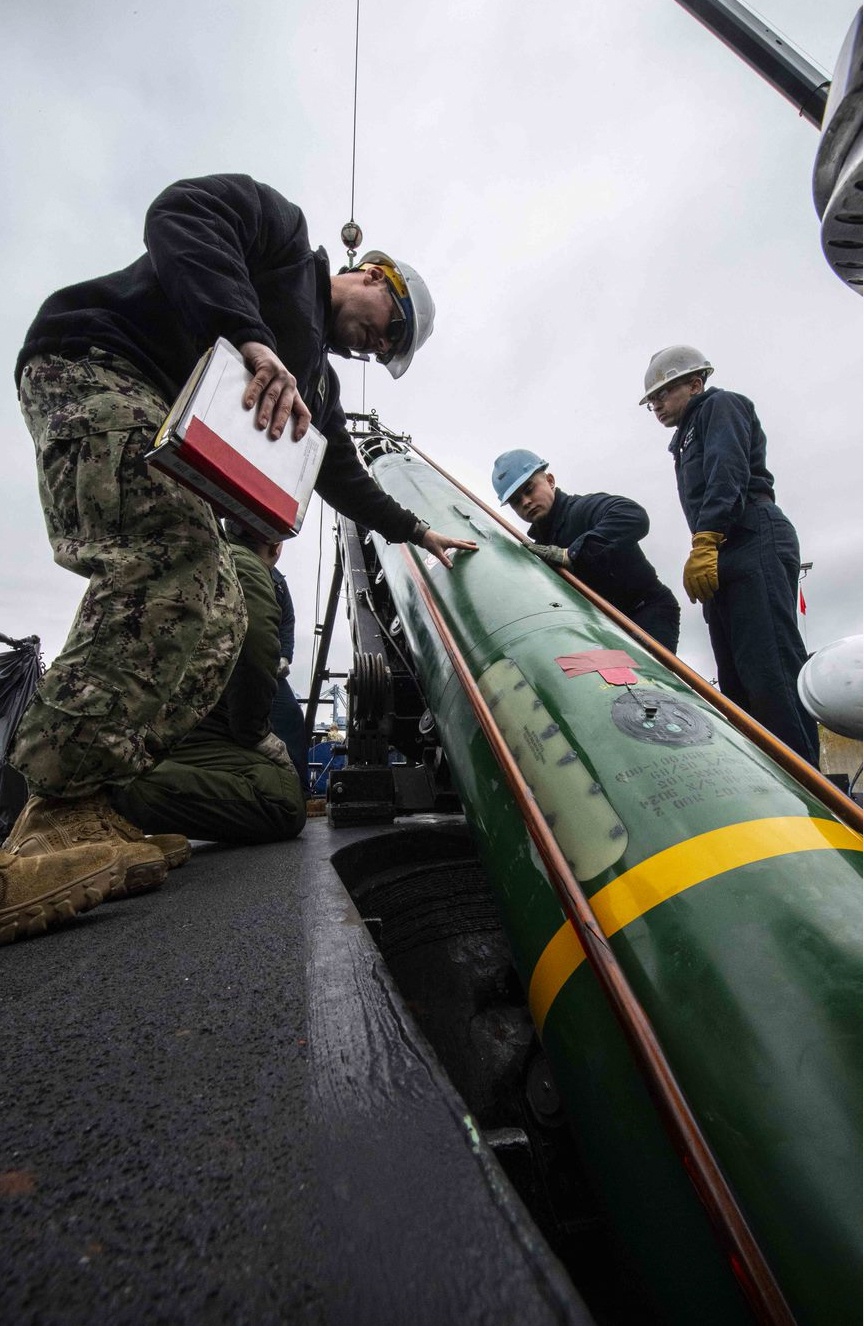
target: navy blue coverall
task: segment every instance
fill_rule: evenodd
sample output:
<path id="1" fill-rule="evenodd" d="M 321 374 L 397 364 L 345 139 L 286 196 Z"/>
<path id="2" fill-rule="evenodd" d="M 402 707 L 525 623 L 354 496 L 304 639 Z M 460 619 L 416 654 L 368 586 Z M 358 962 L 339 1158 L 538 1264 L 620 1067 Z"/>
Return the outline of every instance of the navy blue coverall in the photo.
<path id="1" fill-rule="evenodd" d="M 277 691 L 272 704 L 270 719 L 273 731 L 285 744 L 300 778 L 301 786 L 308 798 L 309 790 L 308 760 L 304 714 L 287 677 L 278 677 Z M 274 566 L 270 570 L 280 611 L 280 655 L 290 664 L 293 660 L 295 632 L 295 612 L 285 576 Z"/>
<path id="2" fill-rule="evenodd" d="M 529 526 L 528 535 L 534 542 L 566 548 L 575 575 L 673 653 L 677 648 L 680 620 L 680 607 L 672 592 L 660 582 L 655 570 L 639 546 L 649 529 L 649 518 L 643 507 L 628 498 L 602 493 L 570 496 L 557 487 L 549 513 Z"/>
<path id="3" fill-rule="evenodd" d="M 674 460 L 680 501 L 691 532 L 713 531 L 726 536 L 718 557 L 719 590 L 704 609 L 722 692 L 808 761 L 818 766 L 818 734 L 816 723 L 800 703 L 796 679 L 808 655 L 796 622 L 800 555 L 795 528 L 775 503 L 773 478 L 766 466 L 766 438 L 751 401 L 742 395 L 713 387 L 692 398 L 668 447 Z"/>

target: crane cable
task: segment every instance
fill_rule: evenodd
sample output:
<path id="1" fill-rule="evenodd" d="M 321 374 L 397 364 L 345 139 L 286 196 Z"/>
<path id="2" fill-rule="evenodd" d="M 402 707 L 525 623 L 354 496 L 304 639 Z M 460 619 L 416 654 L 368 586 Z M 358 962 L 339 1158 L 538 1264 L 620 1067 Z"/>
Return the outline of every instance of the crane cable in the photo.
<path id="1" fill-rule="evenodd" d="M 360 0 L 356 0 L 353 105 L 350 215 L 348 223 L 342 228 L 341 237 L 347 248 L 348 266 L 352 269 L 357 247 L 362 241 L 362 231 L 354 217 L 356 167 L 358 89 L 359 77 L 359 48 Z M 366 364 L 363 360 L 361 372 L 361 411 L 365 413 L 366 381 Z"/>
<path id="2" fill-rule="evenodd" d="M 356 0 L 355 39 L 354 74 L 353 106 L 352 147 L 351 199 L 349 224 L 355 224 L 354 217 L 355 183 L 356 161 L 357 115 L 358 70 L 359 64 L 359 34 L 360 0 Z"/>
<path id="3" fill-rule="evenodd" d="M 347 250 L 348 269 L 352 269 L 358 246 L 362 241 L 362 231 L 354 218 L 356 167 L 358 85 L 359 53 L 360 0 L 356 0 L 355 14 L 354 69 L 352 126 L 351 179 L 349 220 L 342 228 L 340 237 Z M 319 622 L 321 596 L 321 574 L 323 562 L 323 526 L 324 502 L 319 497 L 318 561 L 316 577 L 315 619 L 315 638 L 310 673 L 310 689 L 317 668 L 322 626 Z M 361 411 L 365 412 L 366 374 L 366 365 L 363 361 L 361 380 Z"/>

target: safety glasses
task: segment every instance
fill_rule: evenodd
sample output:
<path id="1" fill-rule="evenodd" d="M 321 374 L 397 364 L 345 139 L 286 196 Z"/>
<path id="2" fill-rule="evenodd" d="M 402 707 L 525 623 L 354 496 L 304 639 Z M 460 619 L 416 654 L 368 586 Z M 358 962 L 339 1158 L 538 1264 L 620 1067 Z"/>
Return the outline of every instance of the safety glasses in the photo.
<path id="1" fill-rule="evenodd" d="M 404 347 L 407 340 L 408 330 L 408 325 L 405 313 L 396 292 L 388 279 L 388 291 L 394 304 L 395 314 L 388 323 L 385 334 L 391 348 L 386 352 L 376 356 L 378 362 L 385 364 L 389 363 L 397 352 Z"/>

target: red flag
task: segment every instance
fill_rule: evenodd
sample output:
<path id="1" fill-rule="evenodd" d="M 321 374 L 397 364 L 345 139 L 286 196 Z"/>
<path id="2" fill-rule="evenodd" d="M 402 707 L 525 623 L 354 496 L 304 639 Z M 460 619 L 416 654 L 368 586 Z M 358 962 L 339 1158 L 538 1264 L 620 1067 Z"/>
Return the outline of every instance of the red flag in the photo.
<path id="1" fill-rule="evenodd" d="M 806 604 L 803 593 L 799 585 L 799 610 L 802 616 L 807 614 Z"/>

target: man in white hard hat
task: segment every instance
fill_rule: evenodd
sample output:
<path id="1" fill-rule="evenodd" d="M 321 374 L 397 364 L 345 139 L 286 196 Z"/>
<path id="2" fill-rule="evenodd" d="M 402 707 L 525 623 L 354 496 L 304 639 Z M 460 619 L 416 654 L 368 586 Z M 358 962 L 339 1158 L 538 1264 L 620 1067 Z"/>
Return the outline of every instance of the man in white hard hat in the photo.
<path id="1" fill-rule="evenodd" d="M 527 449 L 514 449 L 500 455 L 493 465 L 492 482 L 501 505 L 509 504 L 519 517 L 529 523 L 530 550 L 549 565 L 565 567 L 673 653 L 678 644 L 680 608 L 672 592 L 662 583 L 639 545 L 649 530 L 649 519 L 644 507 L 625 497 L 603 493 L 569 495 L 558 487 L 545 459 Z"/>
<path id="2" fill-rule="evenodd" d="M 646 405 L 664 428 L 676 429 L 669 448 L 673 457 L 680 501 L 692 535 L 692 546 L 682 577 L 690 601 L 702 603 L 722 691 L 806 760 L 818 765 L 818 736 L 815 723 L 800 701 L 796 679 L 808 655 L 796 623 L 800 554 L 795 528 L 775 503 L 774 480 L 766 465 L 766 438 L 751 400 L 734 392 L 704 386 L 714 367 L 694 346 L 675 345 L 654 353 L 647 368 L 641 405 Z"/>
<path id="3" fill-rule="evenodd" d="M 238 349 L 253 377 L 242 399 L 268 437 L 290 447 L 314 423 L 329 441 L 316 489 L 332 507 L 392 541 L 420 543 L 449 567 L 447 549 L 477 546 L 442 534 L 379 490 L 361 465 L 349 436 L 329 353 L 374 355 L 399 377 L 433 330 L 434 304 L 417 272 L 377 251 L 364 256 L 357 270 L 331 275 L 325 251 L 311 249 L 305 218 L 298 206 L 247 175 L 225 174 L 180 181 L 167 188 L 147 210 L 144 254 L 123 270 L 61 290 L 42 304 L 15 365 L 22 410 L 35 444 L 41 499 L 56 560 L 91 582 L 69 638 L 43 679 L 19 726 L 10 759 L 30 784 L 30 800 L 0 854 L 0 938 L 25 933 L 38 910 L 41 929 L 68 919 L 104 891 L 106 843 L 113 847 L 127 891 L 161 884 L 167 864 L 162 847 L 117 813 L 113 798 L 188 734 L 221 697 L 247 630 L 245 607 L 227 541 L 207 503 L 147 465 L 145 456 L 165 415 L 205 348 L 222 335 Z M 57 855 L 59 867 L 45 872 L 29 859 Z M 93 861 L 81 860 L 81 845 L 92 848 Z"/>

